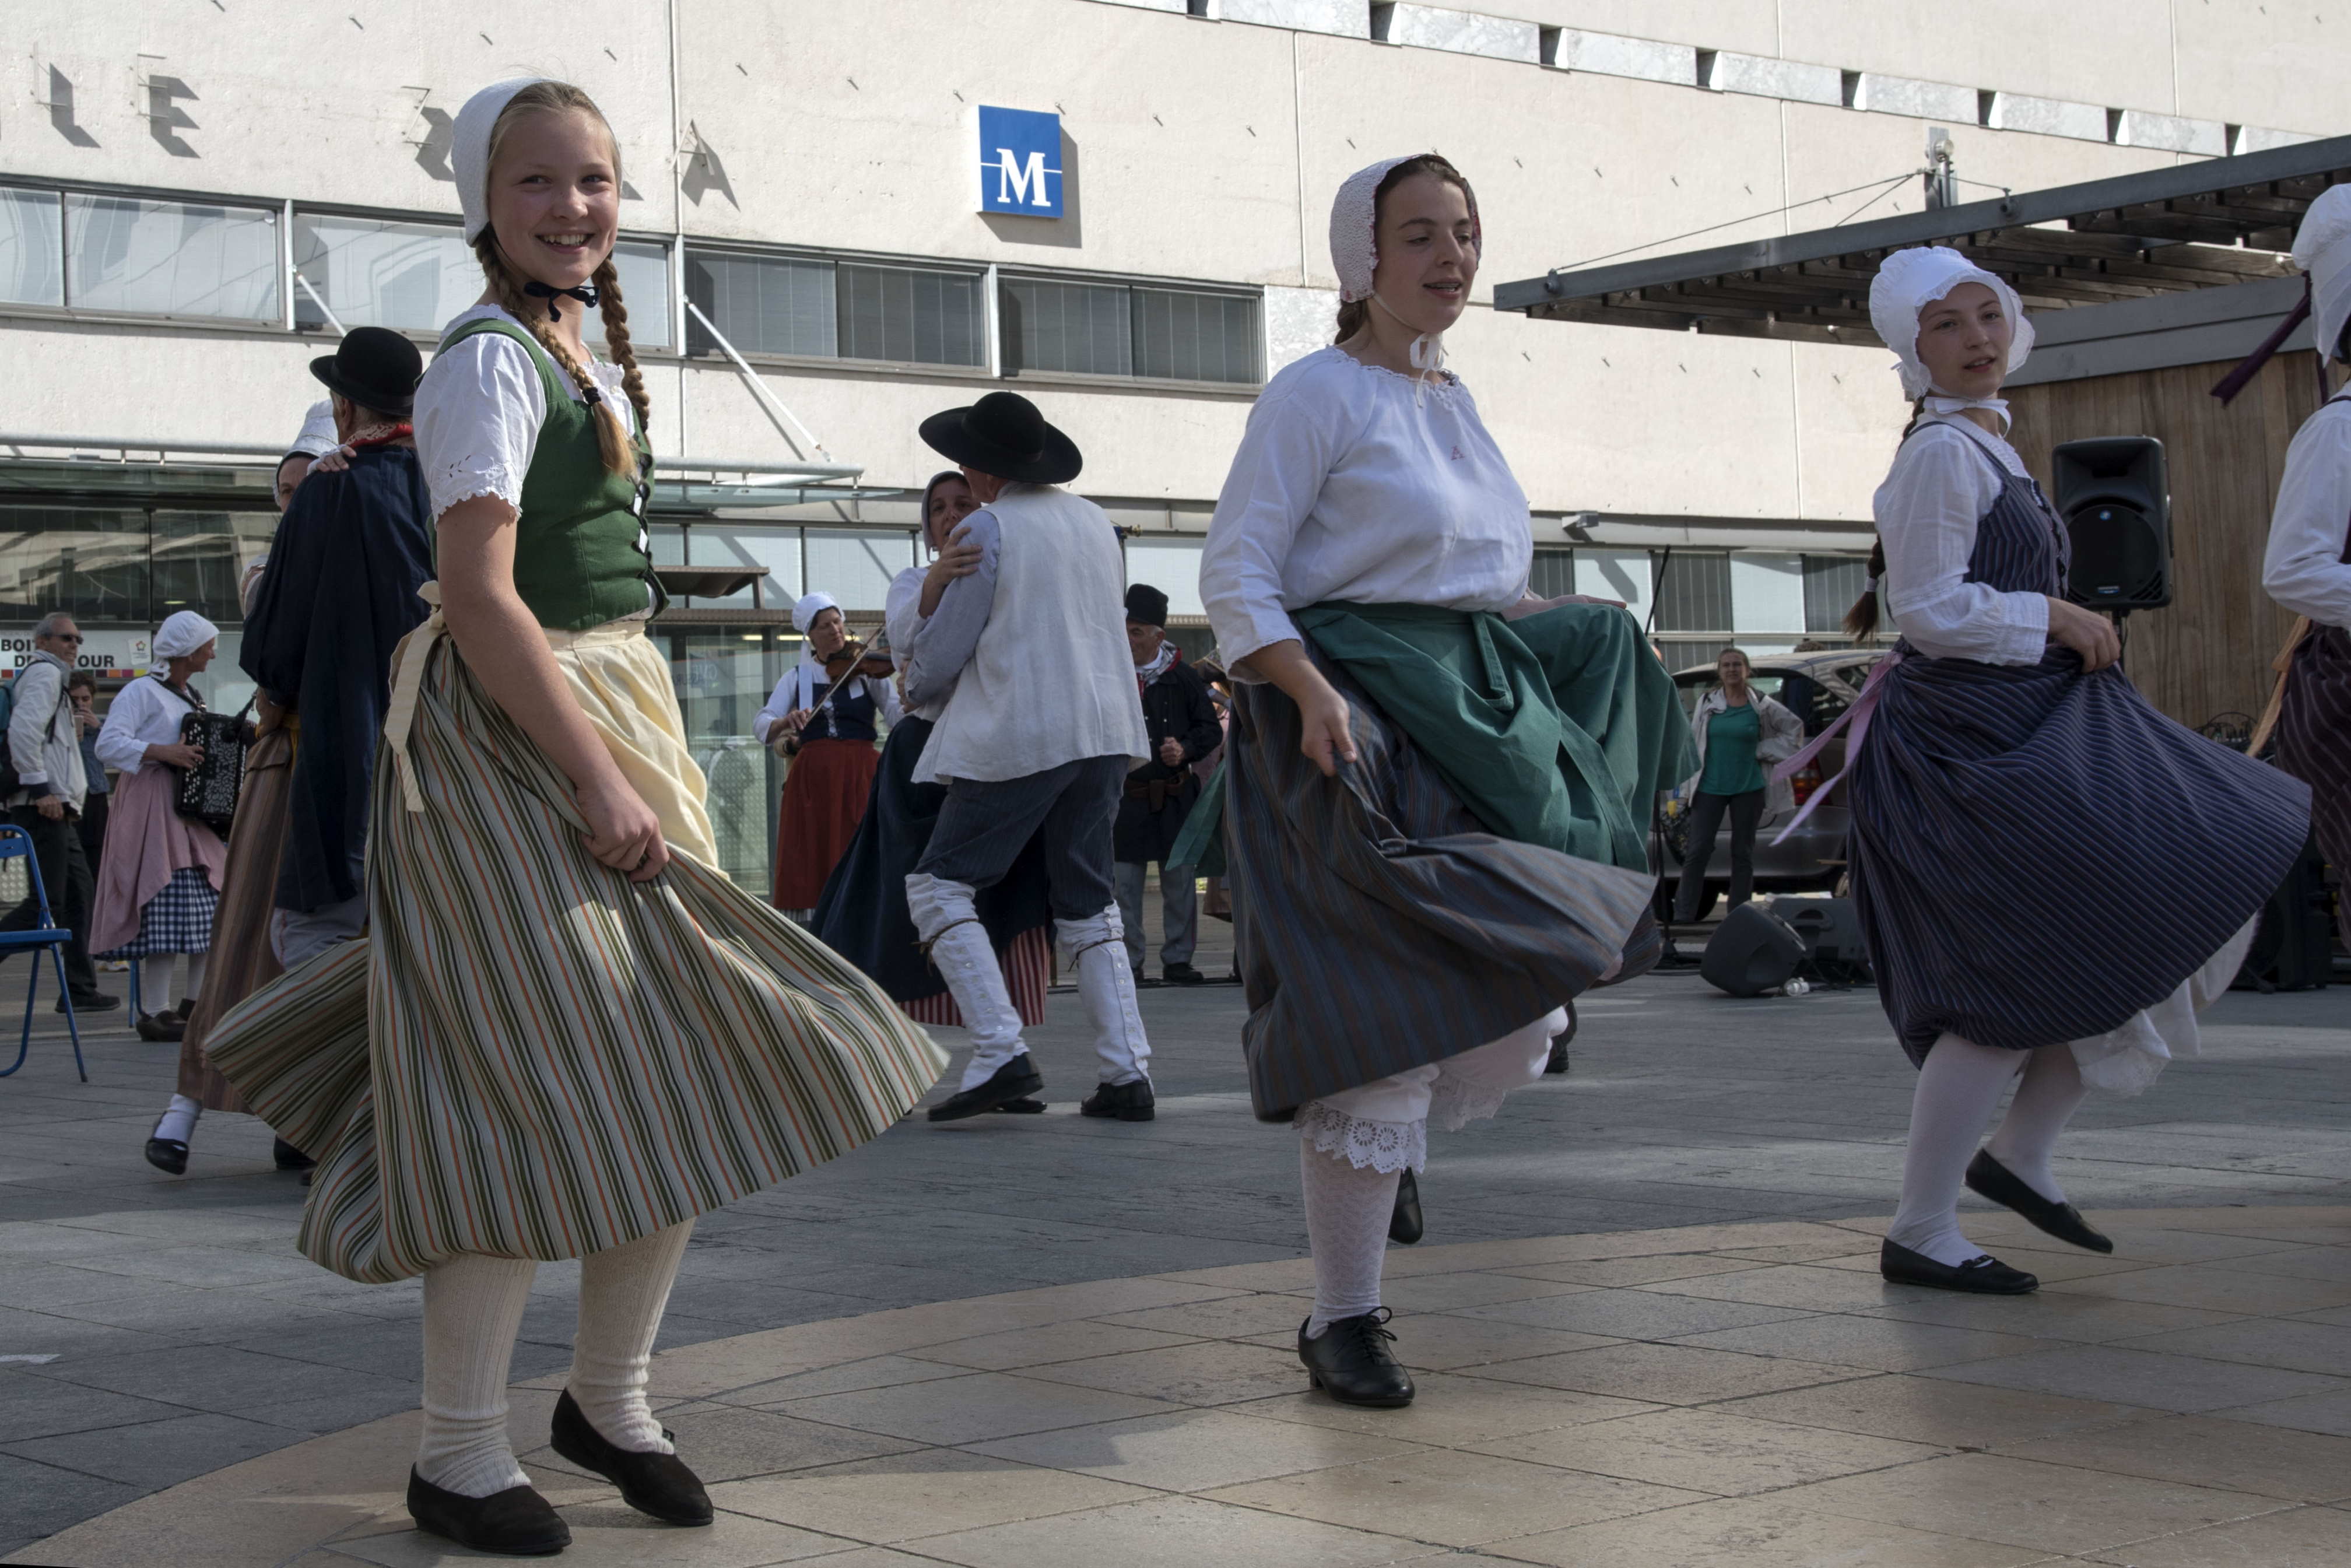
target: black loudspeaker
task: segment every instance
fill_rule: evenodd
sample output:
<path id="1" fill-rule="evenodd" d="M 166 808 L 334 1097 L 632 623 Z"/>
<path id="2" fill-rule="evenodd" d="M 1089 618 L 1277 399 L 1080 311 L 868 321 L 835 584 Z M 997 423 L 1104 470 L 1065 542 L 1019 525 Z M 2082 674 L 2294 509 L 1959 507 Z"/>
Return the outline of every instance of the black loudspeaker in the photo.
<path id="1" fill-rule="evenodd" d="M 1700 975 L 1708 983 L 1735 997 L 1753 998 L 1788 982 L 1806 956 L 1805 939 L 1760 904 L 1750 903 L 1731 909 L 1709 940 L 1700 962 Z"/>
<path id="2" fill-rule="evenodd" d="M 1813 977 L 1834 984 L 1867 983 L 1871 978 L 1867 952 L 1855 904 L 1851 899 L 1784 896 L 1767 901 L 1770 914 L 1785 923 L 1805 943 L 1803 967 Z"/>
<path id="3" fill-rule="evenodd" d="M 2334 923 L 2325 863 L 2314 837 L 2262 912 L 2256 933 L 2232 987 L 2263 991 L 2312 989 L 2325 987 L 2331 979 Z"/>
<path id="4" fill-rule="evenodd" d="M 2095 610 L 2122 612 L 2166 607 L 2170 601 L 2170 532 L 2167 468 L 2162 443 L 2147 436 L 2081 439 L 2056 445 L 2053 454 L 2053 503 L 2071 537 L 2071 565 L 2064 593 L 2071 601 Z"/>

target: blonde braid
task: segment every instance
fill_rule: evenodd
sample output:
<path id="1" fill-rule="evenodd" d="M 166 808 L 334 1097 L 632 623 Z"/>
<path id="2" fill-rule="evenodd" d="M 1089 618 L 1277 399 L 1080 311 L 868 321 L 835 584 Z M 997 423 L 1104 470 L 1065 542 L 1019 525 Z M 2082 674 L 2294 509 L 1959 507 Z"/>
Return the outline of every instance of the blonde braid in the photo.
<path id="1" fill-rule="evenodd" d="M 523 326 L 586 396 L 603 467 L 614 475 L 636 475 L 636 455 L 622 420 L 587 366 L 575 357 L 548 329 L 539 310 L 523 292 L 523 282 L 498 247 L 494 230 L 486 227 L 475 241 L 475 250 L 501 308 Z"/>
<path id="2" fill-rule="evenodd" d="M 628 317 L 614 261 L 609 255 L 597 269 L 591 281 L 600 293 L 600 306 L 605 338 L 611 360 L 624 371 L 624 388 L 635 412 L 639 432 L 649 436 L 650 402 L 632 349 Z"/>

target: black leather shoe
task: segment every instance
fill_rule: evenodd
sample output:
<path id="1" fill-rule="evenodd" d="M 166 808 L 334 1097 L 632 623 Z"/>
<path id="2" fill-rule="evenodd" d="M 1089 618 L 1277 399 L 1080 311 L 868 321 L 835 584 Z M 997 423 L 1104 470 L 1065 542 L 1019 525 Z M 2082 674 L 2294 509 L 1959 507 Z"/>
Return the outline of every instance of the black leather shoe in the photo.
<path id="1" fill-rule="evenodd" d="M 926 1119 L 935 1123 L 956 1121 L 986 1113 L 1002 1103 L 1037 1093 L 1042 1087 L 1042 1078 L 1025 1051 L 1001 1065 L 988 1080 L 971 1089 L 964 1090 L 929 1110 Z"/>
<path id="2" fill-rule="evenodd" d="M 998 1103 L 991 1108 L 993 1112 L 1000 1113 L 1030 1114 L 1042 1114 L 1048 1108 L 1046 1103 L 1031 1097 L 1021 1097 Z"/>
<path id="3" fill-rule="evenodd" d="M 142 1040 L 162 1043 L 177 1043 L 183 1039 L 183 1026 L 174 1016 L 167 1013 L 140 1015 L 134 1021 L 135 1031 Z"/>
<path id="4" fill-rule="evenodd" d="M 2043 1231 L 2075 1246 L 2102 1254 L 2112 1254 L 2115 1246 L 2110 1239 L 2088 1226 L 2077 1209 L 2070 1203 L 2047 1200 L 1984 1149 L 1978 1152 L 1965 1173 L 1966 1186 L 1990 1200 L 2010 1208 Z"/>
<path id="5" fill-rule="evenodd" d="M 1881 1274 L 1886 1281 L 1968 1293 L 2018 1295 L 2038 1291 L 2038 1277 L 2015 1269 L 1983 1254 L 1963 1265 L 1946 1265 L 1887 1239 L 1881 1246 Z"/>
<path id="6" fill-rule="evenodd" d="M 1123 1085 L 1098 1084 L 1096 1091 L 1081 1103 L 1081 1114 L 1091 1117 L 1105 1117 L 1131 1123 L 1148 1122 L 1155 1118 L 1155 1100 L 1151 1083 L 1146 1078 Z"/>
<path id="7" fill-rule="evenodd" d="M 551 1427 L 551 1445 L 565 1459 L 606 1478 L 620 1489 L 623 1500 L 635 1509 L 669 1523 L 684 1526 L 707 1526 L 715 1515 L 703 1483 L 684 1463 L 674 1455 L 621 1449 L 594 1429 L 567 1388 L 559 1398 Z M 674 1435 L 664 1430 L 664 1437 L 674 1440 Z"/>
<path id="8" fill-rule="evenodd" d="M 306 1171 L 315 1166 L 316 1161 L 303 1151 L 282 1138 L 274 1137 L 272 1154 L 276 1168 L 282 1171 Z"/>
<path id="9" fill-rule="evenodd" d="M 1416 1174 L 1410 1167 L 1401 1170 L 1388 1232 L 1388 1239 L 1399 1245 L 1413 1245 L 1421 1239 L 1425 1232 Z"/>
<path id="10" fill-rule="evenodd" d="M 1552 1040 L 1544 1071 L 1546 1075 L 1562 1075 L 1570 1072 L 1571 1058 L 1566 1040 L 1562 1037 Z"/>
<path id="11" fill-rule="evenodd" d="M 1411 1404 L 1416 1391 L 1409 1374 L 1386 1348 L 1395 1336 L 1384 1326 L 1393 1315 L 1384 1306 L 1372 1312 L 1330 1322 L 1321 1336 L 1309 1338 L 1306 1320 L 1299 1330 L 1298 1353 L 1310 1375 L 1310 1384 L 1343 1404 L 1376 1407 L 1400 1407 Z"/>
<path id="12" fill-rule="evenodd" d="M 1189 963 L 1169 963 L 1163 968 L 1163 977 L 1165 983 L 1181 986 L 1195 986 L 1206 983 L 1207 977 Z"/>
<path id="13" fill-rule="evenodd" d="M 72 998 L 72 1007 L 77 1013 L 107 1011 L 122 1006 L 121 998 L 107 993 L 92 993 L 88 995 L 75 995 Z M 61 998 L 53 1005 L 53 1010 L 61 1014 L 67 1010 L 66 1001 Z"/>
<path id="14" fill-rule="evenodd" d="M 526 1483 L 483 1498 L 471 1498 L 432 1485 L 412 1469 L 407 1493 L 407 1507 L 418 1528 L 477 1551 L 501 1554 L 541 1556 L 559 1553 L 571 1543 L 570 1531 L 544 1498 Z"/>
<path id="15" fill-rule="evenodd" d="M 189 1155 L 189 1145 L 184 1142 L 151 1136 L 144 1146 L 144 1156 L 151 1166 L 169 1175 L 181 1176 L 185 1174 Z"/>

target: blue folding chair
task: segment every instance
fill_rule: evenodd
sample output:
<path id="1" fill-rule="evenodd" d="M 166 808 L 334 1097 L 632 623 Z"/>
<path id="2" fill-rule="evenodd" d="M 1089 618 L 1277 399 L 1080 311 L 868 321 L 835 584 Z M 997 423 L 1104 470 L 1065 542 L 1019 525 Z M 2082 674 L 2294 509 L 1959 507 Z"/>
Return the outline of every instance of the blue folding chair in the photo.
<path id="1" fill-rule="evenodd" d="M 72 1040 L 77 1070 L 82 1082 L 88 1082 L 78 1039 L 78 1031 L 59 948 L 73 938 L 73 932 L 55 926 L 30 835 L 22 828 L 0 823 L 0 861 L 21 856 L 26 860 L 33 894 L 39 907 L 39 925 L 35 929 L 0 932 L 0 958 L 18 949 L 47 947 L 57 977 Z M 18 1056 L 9 1068 L 0 1071 L 0 1078 L 13 1074 L 26 1062 L 37 997 L 39 967 L 36 954 L 30 981 Z"/>

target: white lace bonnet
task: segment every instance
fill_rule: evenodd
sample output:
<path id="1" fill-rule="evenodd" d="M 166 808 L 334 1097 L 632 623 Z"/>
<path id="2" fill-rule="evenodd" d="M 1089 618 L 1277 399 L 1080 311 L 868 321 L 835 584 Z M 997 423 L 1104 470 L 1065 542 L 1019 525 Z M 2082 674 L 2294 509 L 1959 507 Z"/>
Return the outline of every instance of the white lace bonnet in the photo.
<path id="1" fill-rule="evenodd" d="M 1941 246 L 1920 246 L 1894 251 L 1884 259 L 1872 281 L 1869 297 L 1871 323 L 1887 348 L 1894 351 L 1905 397 L 1916 400 L 1930 392 L 1928 374 L 1917 354 L 1918 319 L 1923 309 L 1966 282 L 1982 283 L 1992 290 L 2014 327 L 2007 370 L 2011 375 L 2025 362 L 2036 337 L 2015 290 L 2001 277 L 1974 265 L 1957 250 Z"/>
<path id="2" fill-rule="evenodd" d="M 2307 209 L 2293 246 L 2293 260 L 2311 279 L 2314 343 L 2324 356 L 2343 357 L 2342 334 L 2351 317 L 2351 187 L 2335 185 L 2321 193 Z"/>
<path id="3" fill-rule="evenodd" d="M 1333 202 L 1330 221 L 1331 255 L 1343 302 L 1361 301 L 1371 298 L 1376 260 L 1376 192 L 1388 172 L 1398 165 L 1422 154 L 1409 154 L 1381 160 L 1355 172 L 1342 183 Z M 1473 194 L 1468 198 L 1474 244 L 1482 246 L 1482 227 Z"/>
<path id="4" fill-rule="evenodd" d="M 549 78 L 524 77 L 506 80 L 480 89 L 466 100 L 454 120 L 451 162 L 461 204 L 464 238 L 470 246 L 488 225 L 487 189 L 490 137 L 499 116 L 517 93 Z"/>

